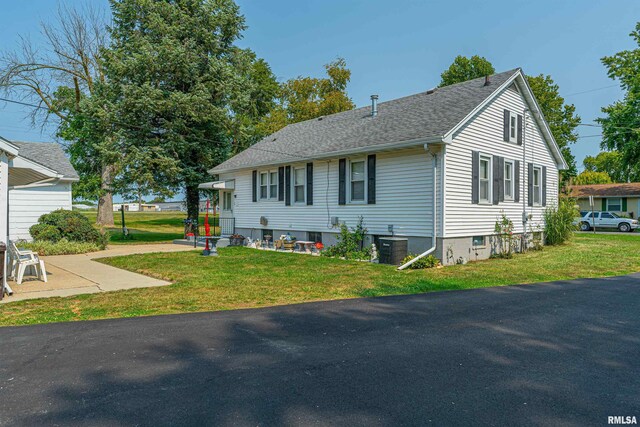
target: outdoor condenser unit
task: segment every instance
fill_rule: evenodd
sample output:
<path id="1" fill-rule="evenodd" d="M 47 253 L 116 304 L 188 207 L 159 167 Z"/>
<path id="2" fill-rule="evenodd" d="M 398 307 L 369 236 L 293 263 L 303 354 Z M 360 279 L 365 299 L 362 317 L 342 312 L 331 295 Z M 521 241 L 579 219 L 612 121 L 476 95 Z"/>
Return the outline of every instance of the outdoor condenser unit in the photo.
<path id="1" fill-rule="evenodd" d="M 404 238 L 390 237 L 381 237 L 379 240 L 380 244 L 379 251 L 379 262 L 383 264 L 400 265 L 403 259 L 407 256 L 408 250 L 408 239 Z"/>
<path id="2" fill-rule="evenodd" d="M 266 226 L 268 225 L 268 221 L 267 217 L 263 216 L 261 216 L 260 219 L 260 223 L 262 226 Z"/>

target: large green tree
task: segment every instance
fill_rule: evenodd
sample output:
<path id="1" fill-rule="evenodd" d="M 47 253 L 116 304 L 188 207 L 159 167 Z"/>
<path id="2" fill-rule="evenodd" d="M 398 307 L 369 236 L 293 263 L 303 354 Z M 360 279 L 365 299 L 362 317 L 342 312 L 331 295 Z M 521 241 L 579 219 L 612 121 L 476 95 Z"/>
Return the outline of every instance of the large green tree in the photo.
<path id="1" fill-rule="evenodd" d="M 439 86 L 442 87 L 469 80 L 494 74 L 495 70 L 492 64 L 483 57 L 475 55 L 470 58 L 459 55 L 454 60 L 447 70 L 444 71 L 441 75 L 441 82 Z"/>
<path id="2" fill-rule="evenodd" d="M 576 161 L 570 150 L 570 145 L 576 143 L 578 136 L 576 130 L 581 121 L 580 117 L 575 113 L 575 106 L 571 104 L 566 104 L 564 98 L 559 95 L 559 87 L 550 76 L 541 74 L 537 76 L 527 76 L 528 82 L 540 106 L 541 111 L 544 116 L 569 168 L 561 174 L 564 179 L 577 175 Z M 450 67 L 442 73 L 442 80 L 440 86 L 445 86 L 492 74 L 496 71 L 490 62 L 483 57 L 475 56 L 468 58 L 458 55 Z"/>
<path id="3" fill-rule="evenodd" d="M 583 171 L 572 179 L 573 184 L 578 185 L 608 184 L 613 182 L 610 176 L 605 172 Z"/>
<path id="4" fill-rule="evenodd" d="M 271 107 L 270 85 L 264 81 L 274 80 L 269 67 L 249 50 L 239 48 L 236 43 L 245 27 L 244 19 L 233 0 L 111 0 L 113 23 L 110 29 L 111 44 L 104 54 L 106 74 L 112 84 L 106 98 L 112 101 L 112 113 L 118 118 L 117 133 L 125 160 L 118 178 L 135 184 L 135 176 L 143 180 L 146 191 L 155 192 L 161 188 L 184 191 L 189 218 L 197 218 L 199 197 L 197 185 L 208 178 L 207 170 L 224 160 L 234 145 L 250 144 L 253 124 Z"/>
<path id="5" fill-rule="evenodd" d="M 585 171 L 598 172 L 604 172 L 608 174 L 614 182 L 620 183 L 640 181 L 640 164 L 629 165 L 623 158 L 622 154 L 616 151 L 604 151 L 595 156 L 586 156 L 583 162 Z"/>
<path id="6" fill-rule="evenodd" d="M 351 72 L 347 67 L 346 61 L 342 58 L 338 59 L 324 66 L 327 76 L 322 78 L 300 76 L 285 82 L 280 86 L 276 103 L 258 127 L 260 134 L 265 135 L 273 133 L 287 125 L 352 109 L 356 107 L 347 94 L 347 86 L 351 76 Z"/>
<path id="7" fill-rule="evenodd" d="M 576 113 L 576 107 L 572 104 L 567 104 L 559 92 L 559 87 L 549 75 L 541 74 L 537 76 L 527 76 L 528 82 L 537 100 L 543 114 L 568 166 L 567 170 L 562 171 L 562 177 L 566 179 L 577 174 L 576 160 L 571 151 L 570 146 L 577 141 L 578 135 L 576 130 L 581 121 L 580 117 Z"/>
<path id="8" fill-rule="evenodd" d="M 640 163 L 640 22 L 630 35 L 638 47 L 620 52 L 603 58 L 602 62 L 606 66 L 609 77 L 619 81 L 622 89 L 625 93 L 623 99 L 603 108 L 604 117 L 596 119 L 602 126 L 602 148 L 610 150 L 616 150 L 621 154 L 623 163 L 631 168 Z"/>

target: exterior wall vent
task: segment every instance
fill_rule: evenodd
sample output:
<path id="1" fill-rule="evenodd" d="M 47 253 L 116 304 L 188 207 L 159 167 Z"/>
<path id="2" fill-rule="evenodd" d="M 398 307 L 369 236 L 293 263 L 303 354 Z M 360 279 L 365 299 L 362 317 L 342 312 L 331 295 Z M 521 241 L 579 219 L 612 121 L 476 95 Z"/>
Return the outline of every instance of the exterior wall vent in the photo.
<path id="1" fill-rule="evenodd" d="M 260 219 L 260 223 L 262 226 L 266 226 L 268 225 L 268 221 L 267 217 L 263 216 L 261 216 Z"/>

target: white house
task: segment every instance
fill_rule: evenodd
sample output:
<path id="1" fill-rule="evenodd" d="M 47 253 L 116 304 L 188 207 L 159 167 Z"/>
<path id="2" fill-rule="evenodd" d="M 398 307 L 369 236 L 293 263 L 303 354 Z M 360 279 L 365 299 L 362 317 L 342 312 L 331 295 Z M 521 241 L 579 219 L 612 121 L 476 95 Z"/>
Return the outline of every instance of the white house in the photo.
<path id="1" fill-rule="evenodd" d="M 219 179 L 200 187 L 219 190 L 222 203 L 221 226 L 225 234 L 238 233 L 255 238 L 267 234 L 276 236 L 287 232 L 301 239 L 334 243 L 340 222 L 353 226 L 362 215 L 370 243 L 383 236 L 407 237 L 410 253 L 422 253 L 435 247 L 435 253 L 446 265 L 462 257 L 468 259 L 486 258 L 491 254 L 495 222 L 503 212 L 515 223 L 515 233 L 543 229 L 543 212 L 547 206 L 557 204 L 559 171 L 566 165 L 521 69 L 505 72 L 377 104 L 377 96 L 372 96 L 372 105 L 287 126 L 211 170 Z"/>
<path id="2" fill-rule="evenodd" d="M 16 174 L 19 169 L 27 170 L 31 173 L 38 172 L 40 179 L 26 183 L 10 183 L 8 195 L 9 199 L 9 238 L 13 240 L 30 240 L 29 227 L 36 223 L 41 215 L 57 209 L 72 209 L 72 183 L 78 181 L 79 177 L 69 161 L 60 145 L 53 143 L 42 143 L 13 141 L 10 143 L 18 149 L 18 155 L 12 159 L 9 166 L 12 174 Z"/>

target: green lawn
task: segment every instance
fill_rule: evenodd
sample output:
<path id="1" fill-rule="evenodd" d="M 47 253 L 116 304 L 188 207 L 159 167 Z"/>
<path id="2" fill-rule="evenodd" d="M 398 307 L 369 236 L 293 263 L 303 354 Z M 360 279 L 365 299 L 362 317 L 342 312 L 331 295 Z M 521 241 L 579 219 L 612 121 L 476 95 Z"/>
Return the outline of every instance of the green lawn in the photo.
<path id="1" fill-rule="evenodd" d="M 115 244 L 134 244 L 167 242 L 183 238 L 184 227 L 183 222 L 186 217 L 186 212 L 125 212 L 125 223 L 129 231 L 129 239 L 123 239 L 122 230 L 122 221 L 120 212 L 114 212 L 115 228 L 107 228 L 110 234 L 110 243 Z M 211 216 L 209 222 L 211 226 L 212 233 L 217 232 L 217 227 L 213 228 L 217 223 L 217 218 Z M 96 211 L 83 211 L 83 213 L 93 221 L 95 221 Z M 204 232 L 204 214 L 201 214 L 199 219 L 201 226 L 201 232 Z"/>
<path id="2" fill-rule="evenodd" d="M 640 271 L 640 238 L 631 234 L 601 235 L 579 234 L 569 244 L 520 255 L 508 260 L 496 259 L 437 269 L 397 272 L 394 267 L 295 254 L 260 251 L 246 248 L 223 248 L 218 257 L 201 257 L 198 251 L 137 255 L 104 259 L 106 264 L 174 281 L 173 285 L 167 287 L 139 289 L 73 297 L 23 301 L 0 306 L 0 325 L 12 325 L 216 310 L 276 305 L 312 301 L 473 288 L 566 279 L 617 275 Z"/>

